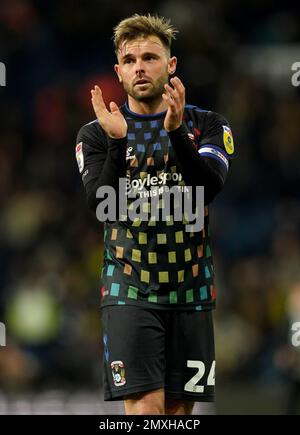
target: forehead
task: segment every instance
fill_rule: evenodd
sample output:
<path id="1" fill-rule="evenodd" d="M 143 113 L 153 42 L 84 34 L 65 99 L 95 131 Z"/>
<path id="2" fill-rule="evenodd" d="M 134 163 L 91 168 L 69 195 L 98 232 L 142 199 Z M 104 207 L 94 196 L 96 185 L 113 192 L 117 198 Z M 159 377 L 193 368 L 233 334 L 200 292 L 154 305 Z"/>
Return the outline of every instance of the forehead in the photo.
<path id="1" fill-rule="evenodd" d="M 145 52 L 151 52 L 161 54 L 166 54 L 166 49 L 159 38 L 153 35 L 150 36 L 137 38 L 133 40 L 127 41 L 125 40 L 121 45 L 118 52 L 118 57 L 122 58 L 127 55 L 131 54 L 135 55 L 139 55 Z"/>

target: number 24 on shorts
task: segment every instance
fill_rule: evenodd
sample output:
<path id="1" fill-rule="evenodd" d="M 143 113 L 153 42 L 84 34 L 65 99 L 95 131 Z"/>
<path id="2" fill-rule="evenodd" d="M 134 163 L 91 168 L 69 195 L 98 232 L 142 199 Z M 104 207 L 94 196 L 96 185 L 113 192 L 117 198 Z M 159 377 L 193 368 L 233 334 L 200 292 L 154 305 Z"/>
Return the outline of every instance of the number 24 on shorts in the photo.
<path id="1" fill-rule="evenodd" d="M 186 383 L 184 387 L 184 391 L 199 393 L 203 393 L 204 391 L 204 386 L 202 385 L 196 385 L 203 377 L 205 373 L 205 365 L 203 361 L 192 360 L 188 360 L 187 363 L 187 367 L 190 368 L 197 368 L 198 372 Z M 214 386 L 215 384 L 215 359 L 212 363 L 209 374 L 207 380 L 207 385 L 210 386 Z"/>

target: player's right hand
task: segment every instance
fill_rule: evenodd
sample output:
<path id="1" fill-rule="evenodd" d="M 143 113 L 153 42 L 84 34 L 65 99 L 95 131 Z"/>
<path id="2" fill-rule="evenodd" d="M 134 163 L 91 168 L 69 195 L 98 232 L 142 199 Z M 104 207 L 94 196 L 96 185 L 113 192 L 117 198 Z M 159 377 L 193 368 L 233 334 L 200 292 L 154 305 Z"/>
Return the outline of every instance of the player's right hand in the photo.
<path id="1" fill-rule="evenodd" d="M 127 123 L 123 115 L 120 111 L 116 103 L 112 101 L 109 105 L 110 107 L 110 111 L 107 109 L 102 96 L 102 92 L 99 86 L 95 85 L 94 89 L 91 90 L 92 97 L 91 99 L 94 110 L 98 120 L 103 129 L 104 129 L 108 136 L 114 139 L 124 138 L 127 134 L 127 130 L 128 128 Z"/>

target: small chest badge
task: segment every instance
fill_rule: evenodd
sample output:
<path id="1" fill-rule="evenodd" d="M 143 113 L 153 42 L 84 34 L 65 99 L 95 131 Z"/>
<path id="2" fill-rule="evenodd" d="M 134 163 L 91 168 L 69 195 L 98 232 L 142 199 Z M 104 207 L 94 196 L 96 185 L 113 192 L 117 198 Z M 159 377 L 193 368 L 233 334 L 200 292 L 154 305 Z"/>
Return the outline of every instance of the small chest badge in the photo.
<path id="1" fill-rule="evenodd" d="M 130 160 L 136 158 L 134 157 L 136 156 L 131 154 L 133 150 L 133 147 L 131 146 L 127 148 L 126 155 L 126 160 Z"/>

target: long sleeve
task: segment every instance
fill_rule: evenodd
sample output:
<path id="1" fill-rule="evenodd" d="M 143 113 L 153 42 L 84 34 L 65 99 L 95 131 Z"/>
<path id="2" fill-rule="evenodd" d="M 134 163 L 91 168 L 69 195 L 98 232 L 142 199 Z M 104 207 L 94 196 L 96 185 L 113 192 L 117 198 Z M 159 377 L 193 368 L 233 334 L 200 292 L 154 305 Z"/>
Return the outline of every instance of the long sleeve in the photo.
<path id="1" fill-rule="evenodd" d="M 106 186 L 112 186 L 118 193 L 119 182 L 119 178 L 126 178 L 126 153 L 127 137 L 120 139 L 112 139 L 106 136 L 100 129 L 99 124 L 94 126 L 92 122 L 81 128 L 78 134 L 77 138 L 76 155 L 80 173 L 82 174 L 82 179 L 86 193 L 88 205 L 94 212 L 100 200 L 96 198 L 96 193 L 99 187 Z"/>
<path id="2" fill-rule="evenodd" d="M 188 134 L 188 130 L 184 123 L 177 129 L 168 133 L 172 145 L 177 159 L 178 165 L 181 171 L 186 184 L 190 186 L 204 186 L 204 190 L 205 204 L 209 204 L 222 189 L 225 182 L 230 164 L 229 156 L 224 147 L 223 130 L 223 126 L 228 126 L 227 120 L 219 115 L 209 112 L 213 114 L 208 121 L 202 137 L 200 147 L 198 150 Z M 214 115 L 218 116 L 217 121 Z"/>

